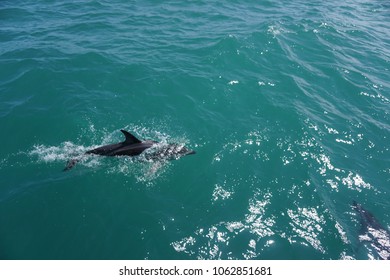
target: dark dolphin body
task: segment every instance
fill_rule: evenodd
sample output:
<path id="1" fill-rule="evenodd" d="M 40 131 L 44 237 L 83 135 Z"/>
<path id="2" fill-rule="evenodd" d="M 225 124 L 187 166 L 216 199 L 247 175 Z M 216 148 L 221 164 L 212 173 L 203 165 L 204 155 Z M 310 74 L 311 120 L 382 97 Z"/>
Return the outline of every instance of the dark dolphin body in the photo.
<path id="1" fill-rule="evenodd" d="M 138 156 L 146 150 L 152 148 L 157 148 L 149 153 L 145 154 L 145 158 L 148 160 L 165 159 L 177 159 L 182 156 L 193 154 L 196 152 L 178 144 L 172 144 L 162 145 L 160 148 L 158 142 L 149 140 L 143 141 L 138 139 L 130 133 L 124 130 L 121 130 L 125 137 L 125 141 L 119 143 L 102 146 L 85 152 L 85 154 L 92 154 L 106 156 Z M 68 161 L 67 165 L 64 170 L 65 171 L 69 170 L 80 160 L 76 158 Z"/>
<path id="2" fill-rule="evenodd" d="M 361 228 L 361 233 L 359 236 L 359 240 L 362 242 L 367 242 L 374 250 L 375 248 L 376 253 L 380 259 L 390 260 L 390 232 L 384 228 L 382 226 L 372 214 L 355 201 L 353 201 L 353 208 L 356 210 L 360 217 L 362 227 Z"/>

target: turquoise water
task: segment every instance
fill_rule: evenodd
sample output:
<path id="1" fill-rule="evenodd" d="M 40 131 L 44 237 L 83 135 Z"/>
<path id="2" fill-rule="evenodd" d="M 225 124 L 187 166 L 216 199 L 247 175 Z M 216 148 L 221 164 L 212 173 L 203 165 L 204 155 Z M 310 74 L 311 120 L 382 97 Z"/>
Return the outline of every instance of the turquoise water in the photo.
<path id="1" fill-rule="evenodd" d="M 0 259 L 377 259 L 382 256 L 372 242 L 362 240 L 361 221 L 351 205 L 354 199 L 372 213 L 386 231 L 390 229 L 390 154 L 389 150 L 390 128 L 390 5 L 385 1 L 226 1 L 121 1 L 0 1 Z M 67 160 L 93 147 L 122 141 L 121 129 L 127 129 L 140 138 L 186 145 L 198 153 L 173 161 L 146 162 L 130 158 L 87 157 L 68 172 L 62 172 Z"/>

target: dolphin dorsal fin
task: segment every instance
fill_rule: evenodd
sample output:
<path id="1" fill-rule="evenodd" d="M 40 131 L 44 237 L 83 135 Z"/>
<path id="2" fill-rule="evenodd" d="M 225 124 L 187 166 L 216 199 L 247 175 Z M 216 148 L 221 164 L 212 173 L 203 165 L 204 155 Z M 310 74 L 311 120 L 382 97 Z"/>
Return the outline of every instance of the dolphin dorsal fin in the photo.
<path id="1" fill-rule="evenodd" d="M 124 142 L 129 144 L 133 144 L 140 143 L 142 142 L 130 133 L 124 130 L 121 130 L 121 131 L 124 135 L 126 139 Z"/>

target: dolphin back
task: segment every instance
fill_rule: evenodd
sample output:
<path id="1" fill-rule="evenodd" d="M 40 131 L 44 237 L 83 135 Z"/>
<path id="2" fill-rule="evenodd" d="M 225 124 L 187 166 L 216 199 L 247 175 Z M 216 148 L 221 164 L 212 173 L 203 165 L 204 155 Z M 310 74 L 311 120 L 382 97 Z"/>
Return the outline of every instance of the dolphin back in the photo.
<path id="1" fill-rule="evenodd" d="M 364 243 L 372 249 L 372 251 L 376 252 L 377 257 L 381 259 L 388 260 L 390 259 L 390 232 L 380 224 L 378 220 L 374 216 L 374 215 L 367 210 L 360 204 L 355 201 L 353 201 L 352 205 L 355 210 L 360 216 L 361 230 L 359 237 L 359 240 Z"/>

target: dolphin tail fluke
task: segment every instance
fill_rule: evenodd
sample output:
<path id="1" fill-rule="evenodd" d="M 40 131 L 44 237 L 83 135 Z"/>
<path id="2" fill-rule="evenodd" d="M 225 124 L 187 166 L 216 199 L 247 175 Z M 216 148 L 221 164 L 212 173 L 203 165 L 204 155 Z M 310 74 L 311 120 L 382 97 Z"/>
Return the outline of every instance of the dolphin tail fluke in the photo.
<path id="1" fill-rule="evenodd" d="M 74 167 L 79 160 L 79 159 L 74 158 L 74 159 L 69 160 L 66 166 L 63 170 L 63 171 L 67 171 Z"/>

